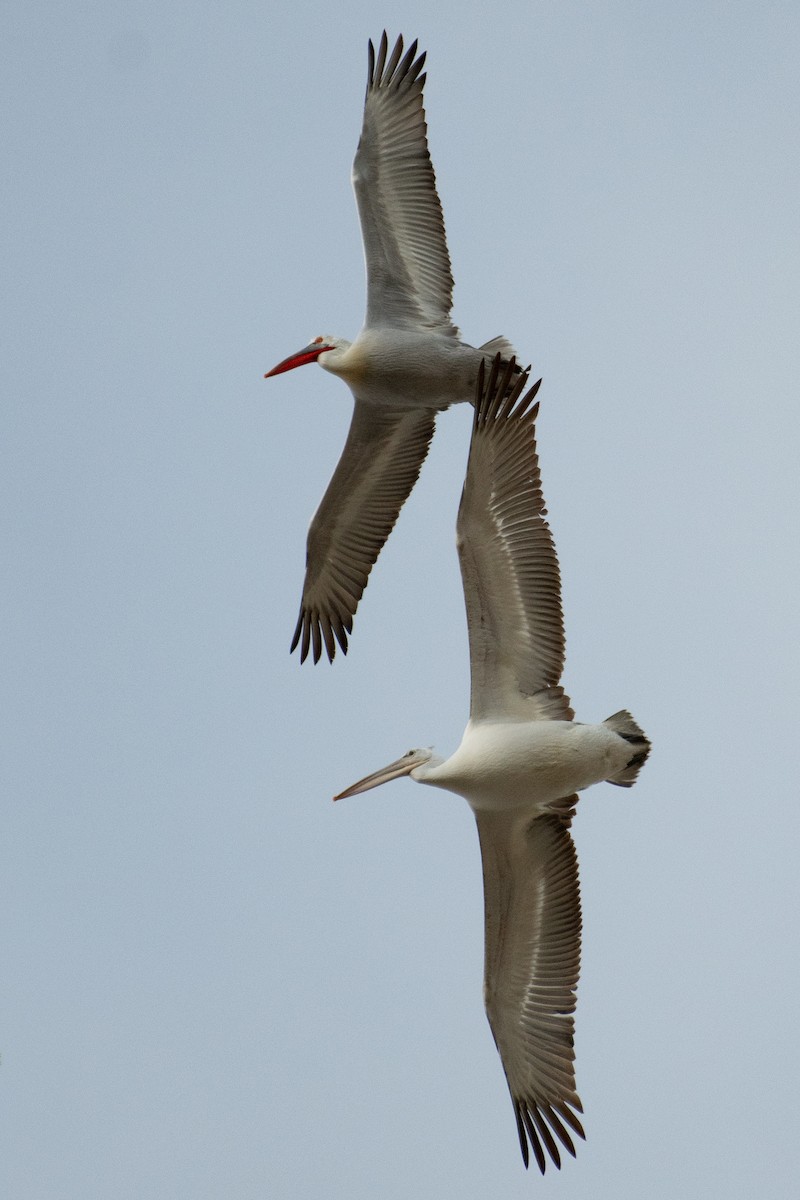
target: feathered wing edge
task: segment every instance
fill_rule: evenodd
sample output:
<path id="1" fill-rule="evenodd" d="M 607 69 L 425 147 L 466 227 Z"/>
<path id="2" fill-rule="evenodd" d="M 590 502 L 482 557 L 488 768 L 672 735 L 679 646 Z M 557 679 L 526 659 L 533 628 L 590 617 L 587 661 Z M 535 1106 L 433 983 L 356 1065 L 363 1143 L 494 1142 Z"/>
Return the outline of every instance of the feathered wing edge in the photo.
<path id="1" fill-rule="evenodd" d="M 423 98 L 425 52 L 418 56 L 416 39 L 404 55 L 401 35 L 390 52 L 385 30 L 377 51 L 370 41 L 368 75 L 361 135 L 353 164 L 352 177 L 361 225 L 367 273 L 367 324 L 423 325 L 455 338 L 459 332 L 449 317 L 452 304 L 453 280 L 442 211 L 429 152 Z"/>
<path id="2" fill-rule="evenodd" d="M 529 1146 L 543 1174 L 548 1156 L 557 1168 L 562 1164 L 558 1143 L 574 1157 L 573 1135 L 586 1136 L 577 1114 L 583 1111 L 574 1079 L 574 1013 L 580 962 L 581 915 L 577 858 L 569 827 L 578 795 L 572 795 L 551 806 L 552 811 L 531 820 L 512 813 L 476 813 L 483 868 L 485 909 L 485 953 L 484 998 L 489 1022 L 509 1086 L 524 1164 L 529 1165 Z"/>
<path id="3" fill-rule="evenodd" d="M 571 720 L 574 714 L 559 681 L 564 666 L 565 646 L 558 560 L 542 494 L 535 434 L 538 403 L 534 403 L 541 380 L 525 391 L 530 371 L 520 372 L 513 358 L 505 362 L 497 354 L 491 364 L 480 363 L 477 377 L 472 439 L 457 523 L 457 542 L 467 611 L 471 672 L 471 715 L 472 719 Z"/>
<path id="4" fill-rule="evenodd" d="M 309 529 L 303 595 L 290 653 L 300 646 L 301 663 L 311 651 L 314 663 L 318 662 L 324 649 L 330 662 L 335 658 L 336 643 L 346 654 L 354 616 L 374 564 L 397 519 L 401 509 L 416 482 L 433 436 L 436 412 L 417 409 L 388 412 L 357 400 L 344 450 Z"/>

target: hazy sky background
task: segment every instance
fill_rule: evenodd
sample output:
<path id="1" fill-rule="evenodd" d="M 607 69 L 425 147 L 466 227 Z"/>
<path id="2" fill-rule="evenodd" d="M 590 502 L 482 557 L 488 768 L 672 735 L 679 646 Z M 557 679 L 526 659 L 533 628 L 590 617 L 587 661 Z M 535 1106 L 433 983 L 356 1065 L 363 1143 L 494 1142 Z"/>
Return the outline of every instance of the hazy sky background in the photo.
<path id="1" fill-rule="evenodd" d="M 4 5 L 2 55 L 2 702 L 0 916 L 3 940 L 0 1191 L 13 1200 L 260 1200 L 267 1197 L 613 1200 L 788 1197 L 797 1184 L 798 644 L 798 9 L 796 3 L 349 3 L 25 3 Z M 654 741 L 653 757 L 630 793 L 602 785 L 583 795 L 575 824 L 586 926 L 575 1045 L 588 1140 L 559 1172 L 523 1171 L 510 1100 L 482 1007 L 482 899 L 477 834 L 464 802 L 406 782 L 333 806 L 333 793 L 416 744 L 454 750 L 468 714 L 468 653 L 453 529 L 470 436 L 467 406 L 443 417 L 423 476 L 372 574 L 346 660 L 305 667 L 287 653 L 300 598 L 307 526 L 343 445 L 352 407 L 346 387 L 314 366 L 265 382 L 264 370 L 320 332 L 355 337 L 364 315 L 363 259 L 349 173 L 360 127 L 368 41 L 386 26 L 429 51 L 426 113 L 456 282 L 454 318 L 472 343 L 504 332 L 543 378 L 539 432 L 543 483 L 561 559 L 568 648 L 565 683 L 581 720 L 629 707 Z"/>

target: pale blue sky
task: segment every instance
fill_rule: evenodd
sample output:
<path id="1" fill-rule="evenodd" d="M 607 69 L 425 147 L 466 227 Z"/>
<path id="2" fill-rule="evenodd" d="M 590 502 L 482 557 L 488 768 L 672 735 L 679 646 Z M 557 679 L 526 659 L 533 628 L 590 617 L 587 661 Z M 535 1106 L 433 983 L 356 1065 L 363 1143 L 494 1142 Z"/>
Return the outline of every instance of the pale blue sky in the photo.
<path id="1" fill-rule="evenodd" d="M 14 1200 L 257 1200 L 268 1197 L 613 1200 L 782 1197 L 796 1187 L 798 915 L 797 675 L 798 84 L 800 17 L 795 3 L 682 3 L 306 4 L 27 3 L 5 5 L 2 40 L 2 430 L 2 752 L 0 1192 Z M 368 40 L 386 27 L 428 50 L 428 126 L 456 281 L 454 318 L 472 343 L 504 332 L 543 376 L 539 433 L 543 483 L 561 560 L 569 648 L 565 683 L 581 720 L 629 707 L 654 741 L 653 755 L 633 792 L 600 786 L 583 795 L 576 823 L 586 929 L 575 1042 L 588 1139 L 560 1174 L 523 1171 L 508 1093 L 481 1004 L 482 902 L 477 836 L 466 804 L 407 782 L 333 806 L 332 793 L 414 745 L 455 748 L 468 712 L 468 656 L 453 529 L 469 439 L 469 410 L 445 414 L 422 478 L 378 564 L 357 616 L 349 657 L 315 667 L 287 654 L 300 596 L 306 528 L 344 443 L 351 403 L 344 385 L 312 366 L 265 383 L 262 372 L 317 333 L 356 335 L 364 313 L 363 263 L 349 172 L 360 126 Z"/>

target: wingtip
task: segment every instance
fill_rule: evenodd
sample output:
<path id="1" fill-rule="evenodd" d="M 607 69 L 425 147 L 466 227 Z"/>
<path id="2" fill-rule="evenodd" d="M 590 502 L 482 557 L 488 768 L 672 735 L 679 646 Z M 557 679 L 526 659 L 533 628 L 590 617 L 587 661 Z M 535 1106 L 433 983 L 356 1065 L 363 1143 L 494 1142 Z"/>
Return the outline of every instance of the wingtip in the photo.
<path id="1" fill-rule="evenodd" d="M 409 88 L 416 83 L 420 91 L 424 85 L 425 76 L 421 74 L 427 57 L 427 51 L 419 52 L 418 39 L 414 39 L 404 51 L 404 39 L 402 33 L 398 36 L 390 51 L 387 33 L 384 29 L 378 44 L 377 51 L 372 40 L 368 39 L 368 71 L 367 94 L 372 90 L 393 85 L 397 87 L 403 86 Z"/>
<path id="2" fill-rule="evenodd" d="M 333 663 L 338 647 L 343 655 L 347 654 L 349 646 L 348 634 L 352 634 L 353 617 L 339 618 L 323 618 L 321 614 L 308 610 L 302 606 L 290 645 L 290 654 L 300 647 L 300 660 L 301 666 L 310 655 L 314 665 L 320 661 L 324 650 L 329 662 Z"/>
<path id="3" fill-rule="evenodd" d="M 370 59 L 370 75 L 369 86 L 374 86 L 379 85 L 383 74 L 386 57 L 388 50 L 388 38 L 385 28 L 381 36 L 376 57 L 374 49 Z"/>
<path id="4" fill-rule="evenodd" d="M 553 1136 L 555 1134 L 562 1146 L 572 1157 L 576 1158 L 576 1149 L 564 1123 L 578 1136 L 585 1140 L 583 1127 L 572 1109 L 583 1110 L 577 1095 L 571 1095 L 568 1101 L 556 1101 L 551 1103 L 528 1101 L 512 1097 L 521 1152 L 525 1168 L 529 1167 L 531 1150 L 541 1173 L 545 1175 L 548 1159 L 556 1169 L 561 1169 L 562 1161 L 561 1154 Z"/>
<path id="5" fill-rule="evenodd" d="M 518 1102 L 513 1100 L 514 1113 L 516 1120 L 519 1142 L 524 1165 L 527 1171 L 529 1167 L 529 1157 L 528 1144 Z"/>
<path id="6" fill-rule="evenodd" d="M 505 360 L 498 352 L 491 361 L 487 376 L 485 360 L 480 363 L 476 381 L 476 393 L 473 426 L 474 430 L 511 419 L 533 423 L 538 415 L 539 403 L 533 404 L 542 383 L 541 377 L 525 391 L 530 377 L 531 365 L 523 368 L 518 365 L 515 356 Z"/>
<path id="7" fill-rule="evenodd" d="M 546 1173 L 546 1160 L 542 1146 L 535 1127 L 531 1119 L 527 1106 L 523 1104 L 522 1109 L 522 1117 L 530 1145 L 533 1150 L 536 1161 L 542 1175 Z M 560 1160 L 556 1164 L 560 1169 Z"/>

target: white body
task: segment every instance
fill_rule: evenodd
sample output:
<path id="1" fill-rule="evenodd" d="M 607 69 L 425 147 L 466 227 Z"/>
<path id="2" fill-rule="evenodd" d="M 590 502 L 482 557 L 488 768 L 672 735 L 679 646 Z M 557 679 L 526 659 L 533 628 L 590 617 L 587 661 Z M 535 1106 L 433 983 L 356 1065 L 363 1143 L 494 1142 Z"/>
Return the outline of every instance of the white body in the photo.
<path id="1" fill-rule="evenodd" d="M 449 790 L 464 797 L 475 812 L 498 812 L 522 809 L 530 818 L 549 811 L 560 811 L 565 797 L 612 778 L 624 769 L 631 757 L 631 747 L 606 725 L 593 725 L 562 721 L 503 722 L 470 720 L 457 750 L 444 763 L 416 768 L 409 773 L 418 781 Z"/>
<path id="2" fill-rule="evenodd" d="M 439 331 L 364 326 L 353 343 L 345 343 L 340 339 L 328 339 L 338 343 L 335 348 L 320 355 L 318 361 L 322 368 L 346 381 L 360 402 L 393 409 L 442 410 L 453 404 L 471 400 L 479 363 L 492 356 L 491 350 L 478 349 Z"/>

